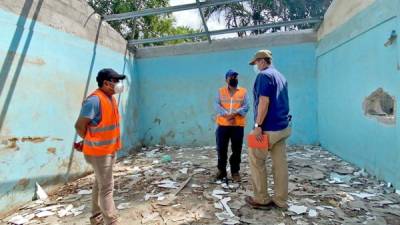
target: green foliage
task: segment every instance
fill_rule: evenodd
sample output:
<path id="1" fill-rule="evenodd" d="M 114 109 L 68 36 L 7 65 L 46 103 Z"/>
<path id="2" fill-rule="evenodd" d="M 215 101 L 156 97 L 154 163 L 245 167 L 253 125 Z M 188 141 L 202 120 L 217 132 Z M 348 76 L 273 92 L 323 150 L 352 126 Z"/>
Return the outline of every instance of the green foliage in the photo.
<path id="1" fill-rule="evenodd" d="M 204 13 L 207 20 L 214 16 L 222 16 L 228 28 L 258 25 L 272 22 L 285 21 L 307 18 L 322 17 L 332 0 L 252 0 L 242 2 L 215 6 L 204 9 Z M 170 14 L 164 14 L 162 15 L 148 16 L 118 21 L 110 21 L 110 25 L 122 34 L 124 38 L 128 40 L 134 39 L 157 38 L 167 36 L 201 32 L 197 30 L 187 27 L 174 27 L 175 18 Z M 87 0 L 90 5 L 101 15 L 105 15 L 138 11 L 150 8 L 160 8 L 169 6 L 169 0 Z M 145 44 L 146 46 L 151 45 L 178 44 L 177 43 L 198 41 L 207 39 L 203 37 L 201 38 L 194 38 L 157 43 Z M 279 28 L 259 30 L 249 32 L 238 32 L 239 37 L 249 34 L 254 34 L 277 31 Z M 293 30 L 309 28 L 312 25 L 303 25 L 286 27 L 286 30 Z"/>
<path id="2" fill-rule="evenodd" d="M 208 20 L 213 16 L 217 16 L 224 15 L 226 26 L 229 28 L 257 25 L 273 22 L 294 20 L 299 19 L 318 17 L 322 17 L 332 0 L 252 0 L 248 1 L 225 5 L 221 5 L 210 7 L 205 10 L 205 15 Z M 311 25 L 303 25 L 297 26 L 288 27 L 287 30 L 311 28 Z M 257 30 L 250 33 L 252 34 L 271 32 L 278 30 L 276 29 L 267 29 L 265 30 Z M 247 34 L 244 32 L 239 32 L 238 35 L 243 36 Z"/>
<path id="3" fill-rule="evenodd" d="M 196 30 L 186 27 L 173 27 L 175 20 L 171 14 L 162 14 L 164 15 L 147 16 L 134 19 L 129 19 L 117 21 L 111 21 L 109 22 L 111 26 L 122 34 L 125 39 L 129 40 L 134 39 L 155 38 L 174 35 L 193 33 L 200 32 Z M 97 13 L 101 15 L 105 15 L 123 13 L 135 11 L 139 11 L 150 8 L 160 8 L 169 6 L 169 0 L 87 0 Z M 175 44 L 185 42 L 197 41 L 202 39 L 194 38 L 196 39 L 188 39 L 171 41 L 160 43 L 144 44 L 147 45 L 152 45 Z"/>

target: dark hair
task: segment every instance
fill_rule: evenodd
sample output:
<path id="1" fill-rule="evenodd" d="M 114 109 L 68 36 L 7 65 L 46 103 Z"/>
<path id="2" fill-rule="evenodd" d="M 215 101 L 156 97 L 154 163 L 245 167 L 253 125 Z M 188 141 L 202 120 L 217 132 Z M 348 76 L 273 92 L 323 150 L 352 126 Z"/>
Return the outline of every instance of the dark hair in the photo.
<path id="1" fill-rule="evenodd" d="M 98 80 L 97 83 L 98 83 L 98 87 L 101 88 L 103 85 L 104 84 L 104 80 Z"/>
<path id="2" fill-rule="evenodd" d="M 100 88 L 104 85 L 104 81 L 112 81 L 112 79 L 101 79 L 97 80 L 97 81 L 99 89 Z"/>
<path id="3" fill-rule="evenodd" d="M 268 58 L 263 58 L 263 59 L 267 64 L 271 64 L 271 58 L 266 57 Z"/>

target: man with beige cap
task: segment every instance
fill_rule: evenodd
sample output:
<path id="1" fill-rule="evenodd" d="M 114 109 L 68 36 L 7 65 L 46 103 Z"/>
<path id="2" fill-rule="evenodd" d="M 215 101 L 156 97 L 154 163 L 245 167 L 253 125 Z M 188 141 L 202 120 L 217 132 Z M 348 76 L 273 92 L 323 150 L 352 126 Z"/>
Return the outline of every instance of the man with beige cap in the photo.
<path id="1" fill-rule="evenodd" d="M 254 66 L 257 76 L 253 87 L 254 103 L 254 118 L 255 122 L 252 134 L 255 135 L 258 141 L 263 141 L 263 134 L 267 134 L 269 141 L 269 147 L 262 149 L 249 148 L 249 159 L 254 197 L 246 197 L 246 203 L 253 208 L 260 209 L 268 209 L 275 206 L 282 208 L 287 208 L 288 188 L 288 170 L 285 141 L 291 134 L 289 109 L 288 88 L 287 80 L 272 64 L 272 52 L 268 50 L 260 50 L 255 55 L 249 64 Z M 272 170 L 274 181 L 274 195 L 272 198 L 268 192 L 266 161 L 269 151 L 272 159 Z"/>

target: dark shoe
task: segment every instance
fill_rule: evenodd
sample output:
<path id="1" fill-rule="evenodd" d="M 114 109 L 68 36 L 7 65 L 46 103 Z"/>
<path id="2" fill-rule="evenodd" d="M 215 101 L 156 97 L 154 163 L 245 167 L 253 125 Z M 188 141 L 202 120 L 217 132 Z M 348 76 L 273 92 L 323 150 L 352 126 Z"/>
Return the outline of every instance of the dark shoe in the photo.
<path id="1" fill-rule="evenodd" d="M 227 174 L 227 173 L 220 170 L 218 170 L 214 177 L 215 180 L 221 180 L 225 178 L 226 178 Z"/>
<path id="2" fill-rule="evenodd" d="M 104 223 L 104 221 L 101 213 L 97 213 L 99 214 L 94 215 L 91 217 L 90 218 L 90 224 L 93 225 L 103 225 Z"/>
<path id="3" fill-rule="evenodd" d="M 241 181 L 241 177 L 239 173 L 232 173 L 232 180 L 235 182 L 240 182 Z"/>
<path id="4" fill-rule="evenodd" d="M 281 204 L 283 203 L 277 204 L 278 203 L 274 200 L 271 201 L 273 201 L 275 206 L 280 209 L 285 210 L 287 210 L 289 206 L 288 207 L 287 203 L 285 203 Z"/>
<path id="5" fill-rule="evenodd" d="M 247 204 L 249 206 L 254 209 L 257 209 L 268 210 L 272 209 L 275 205 L 272 201 L 270 203 L 266 204 L 260 204 L 256 202 L 255 202 L 253 198 L 249 196 L 248 195 L 245 199 L 245 201 Z"/>

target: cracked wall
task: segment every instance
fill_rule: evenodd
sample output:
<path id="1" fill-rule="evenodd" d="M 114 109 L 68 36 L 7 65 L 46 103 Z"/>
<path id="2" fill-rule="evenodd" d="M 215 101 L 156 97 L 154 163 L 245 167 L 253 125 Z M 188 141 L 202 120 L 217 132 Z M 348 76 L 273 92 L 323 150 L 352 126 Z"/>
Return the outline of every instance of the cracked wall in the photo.
<path id="1" fill-rule="evenodd" d="M 365 99 L 377 90 L 382 95 L 384 91 L 394 99 L 393 105 L 396 106 L 400 95 L 400 70 L 398 69 L 400 48 L 398 40 L 391 45 L 385 46 L 393 30 L 400 31 L 400 2 L 393 0 L 377 0 L 372 4 L 327 35 L 318 44 L 317 52 L 318 94 L 318 118 L 319 140 L 324 147 L 348 161 L 355 163 L 359 167 L 364 168 L 379 178 L 392 183 L 398 188 L 400 187 L 400 176 L 398 172 L 400 168 L 400 126 L 394 118 L 399 117 L 399 113 L 394 106 L 393 119 L 385 122 L 375 116 L 366 116 L 363 106 Z M 376 100 L 373 107 L 376 113 L 380 113 L 375 104 L 381 104 Z"/>
<path id="2" fill-rule="evenodd" d="M 122 154 L 126 153 L 136 142 L 136 135 L 134 111 L 137 104 L 135 97 L 128 98 L 129 93 L 134 90 L 137 83 L 133 75 L 133 58 L 126 50 L 126 41 L 106 23 L 100 23 L 99 16 L 94 14 L 85 1 L 72 0 L 64 1 L 13 1 L 5 0 L 0 2 L 0 172 L 0 215 L 30 200 L 33 195 L 35 182 L 39 182 L 47 191 L 51 191 L 55 186 L 63 183 L 67 177 L 72 178 L 83 175 L 90 169 L 79 152 L 71 155 L 72 144 L 75 139 L 74 122 L 78 116 L 83 97 L 96 88 L 95 76 L 100 68 L 111 67 L 117 71 L 128 75 L 127 83 L 131 83 L 131 89 L 119 97 L 121 113 L 125 119 L 123 129 L 125 148 Z"/>
<path id="3" fill-rule="evenodd" d="M 396 124 L 396 101 L 395 97 L 386 92 L 381 88 L 379 88 L 373 92 L 364 100 L 362 105 L 365 115 L 369 117 L 374 118 L 378 121 L 387 124 Z"/>

